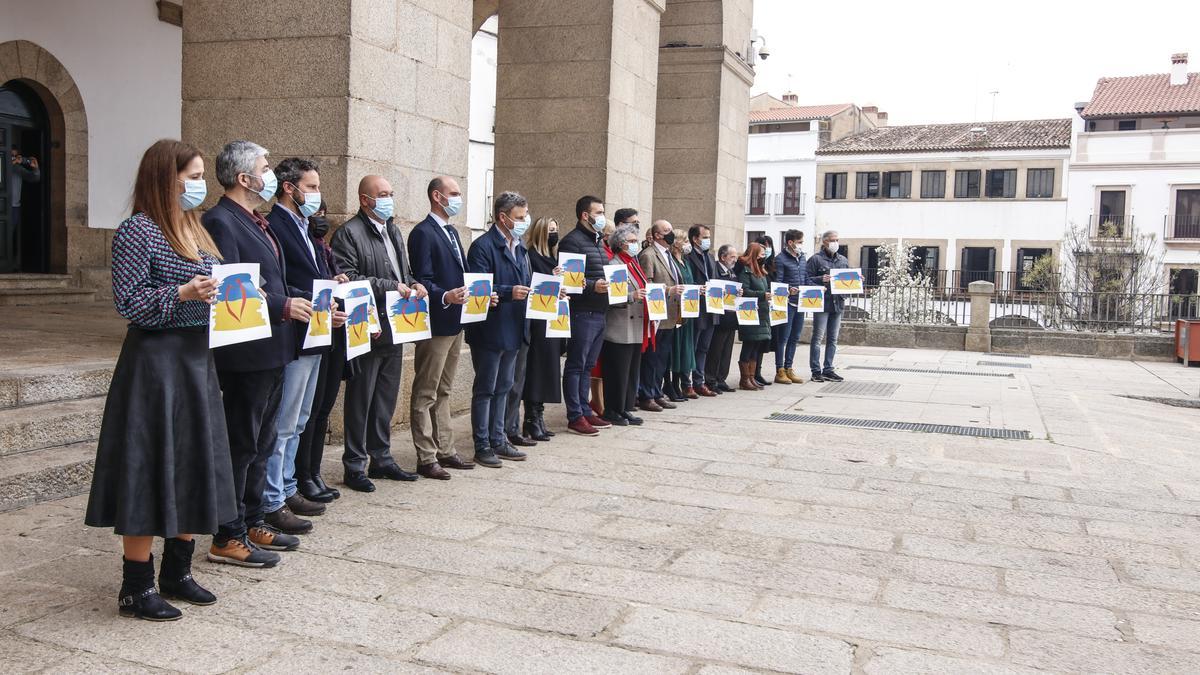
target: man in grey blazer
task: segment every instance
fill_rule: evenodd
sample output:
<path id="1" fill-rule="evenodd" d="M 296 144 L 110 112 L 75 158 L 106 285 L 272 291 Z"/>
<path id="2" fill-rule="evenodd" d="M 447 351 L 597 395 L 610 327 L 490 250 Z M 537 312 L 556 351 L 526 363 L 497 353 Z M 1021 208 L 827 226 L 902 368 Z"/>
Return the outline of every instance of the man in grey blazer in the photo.
<path id="1" fill-rule="evenodd" d="M 673 341 L 673 331 L 680 321 L 680 305 L 677 299 L 680 290 L 681 272 L 670 254 L 675 235 L 670 222 L 661 219 L 655 221 L 647 232 L 646 244 L 639 254 L 639 262 L 648 282 L 664 284 L 667 289 L 667 320 L 658 322 L 653 348 L 648 348 L 643 355 L 639 388 L 639 409 L 658 412 L 664 409 L 674 409 L 675 405 L 667 400 L 662 389 L 663 378 L 670 364 Z"/>

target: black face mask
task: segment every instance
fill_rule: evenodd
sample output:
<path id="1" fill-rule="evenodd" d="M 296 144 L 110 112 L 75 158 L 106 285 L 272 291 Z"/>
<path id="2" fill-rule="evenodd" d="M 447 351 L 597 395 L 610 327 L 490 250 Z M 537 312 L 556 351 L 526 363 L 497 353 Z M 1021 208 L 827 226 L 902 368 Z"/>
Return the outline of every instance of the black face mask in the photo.
<path id="1" fill-rule="evenodd" d="M 549 233 L 547 242 L 549 247 L 555 247 L 559 241 L 559 237 L 557 232 Z"/>
<path id="2" fill-rule="evenodd" d="M 329 229 L 329 222 L 322 216 L 318 216 L 314 215 L 309 217 L 309 229 L 310 235 L 319 238 L 324 238 Z"/>
<path id="3" fill-rule="evenodd" d="M 663 237 L 663 241 L 669 246 L 673 245 L 675 238 L 675 232 L 667 232 Z"/>

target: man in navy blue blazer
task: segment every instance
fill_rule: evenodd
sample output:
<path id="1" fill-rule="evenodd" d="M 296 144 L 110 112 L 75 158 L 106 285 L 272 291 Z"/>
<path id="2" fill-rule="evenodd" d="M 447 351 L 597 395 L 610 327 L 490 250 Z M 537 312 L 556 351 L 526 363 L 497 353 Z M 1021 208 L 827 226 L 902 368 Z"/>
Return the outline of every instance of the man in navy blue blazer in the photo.
<path id="1" fill-rule="evenodd" d="M 295 464 L 300 438 L 310 415 L 322 359 L 329 357 L 332 347 L 303 348 L 307 330 L 294 330 L 299 357 L 284 367 L 281 402 L 275 424 L 277 436 L 274 450 L 267 464 L 267 481 L 264 496 L 267 523 L 286 534 L 304 534 L 312 530 L 312 522 L 297 516 L 321 515 L 326 509 L 323 503 L 309 500 L 299 492 Z M 332 274 L 308 232 L 308 217 L 317 211 L 321 205 L 320 179 L 317 165 L 309 160 L 288 157 L 276 166 L 278 185 L 275 204 L 267 217 L 268 224 L 284 253 L 286 273 L 289 283 L 310 298 L 314 280 L 332 280 Z M 333 303 L 332 329 L 344 324 L 345 316 Z M 348 281 L 344 274 L 337 281 Z"/>
<path id="2" fill-rule="evenodd" d="M 214 357 L 221 387 L 228 430 L 236 494 L 240 497 L 238 517 L 220 526 L 207 557 L 210 561 L 253 567 L 272 567 L 280 561 L 274 550 L 293 550 L 299 546 L 299 540 L 266 524 L 263 498 L 266 482 L 266 464 L 276 445 L 275 421 L 280 407 L 284 367 L 296 359 L 298 350 L 294 331 L 303 329 L 311 314 L 311 304 L 303 291 L 287 285 L 285 252 L 264 218 L 253 210 L 273 196 L 278 182 L 267 161 L 268 150 L 250 141 L 239 140 L 228 143 L 216 157 L 216 175 L 226 194 L 201 219 L 223 257 L 222 263 L 260 263 L 261 289 L 266 299 L 272 332 L 272 337 L 214 349 Z"/>
<path id="3" fill-rule="evenodd" d="M 467 258 L 469 272 L 493 274 L 493 308 L 489 310 L 486 321 L 470 324 L 466 331 L 466 340 L 470 346 L 475 375 L 472 392 L 471 419 L 476 463 L 498 469 L 502 464 L 499 458 L 520 461 L 527 456 L 510 444 L 504 430 L 507 396 L 513 385 L 517 359 L 522 342 L 528 340 L 528 323 L 525 317 L 526 299 L 530 291 L 531 272 L 526 251 L 519 234 L 529 226 L 528 201 L 517 192 L 504 192 L 495 199 L 493 227 L 472 243 Z"/>
<path id="4" fill-rule="evenodd" d="M 445 468 L 464 470 L 474 469 L 473 463 L 460 457 L 454 450 L 450 398 L 463 346 L 461 311 L 468 298 L 463 275 L 467 268 L 466 250 L 458 233 L 448 221 L 462 211 L 463 199 L 461 190 L 455 178 L 440 176 L 431 180 L 426 189 L 431 212 L 411 232 L 407 241 L 412 275 L 428 290 L 432 338 L 415 343 L 414 375 L 410 406 L 410 425 L 418 463 L 416 472 L 427 478 L 447 480 L 451 477 Z"/>

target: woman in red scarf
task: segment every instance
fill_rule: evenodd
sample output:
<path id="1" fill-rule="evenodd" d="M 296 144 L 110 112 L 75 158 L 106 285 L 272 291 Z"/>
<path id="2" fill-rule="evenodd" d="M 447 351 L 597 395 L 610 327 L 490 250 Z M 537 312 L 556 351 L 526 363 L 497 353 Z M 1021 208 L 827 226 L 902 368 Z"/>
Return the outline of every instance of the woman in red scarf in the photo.
<path id="1" fill-rule="evenodd" d="M 643 420 L 633 414 L 637 400 L 637 389 L 642 352 L 654 341 L 645 310 L 645 302 L 647 277 L 638 262 L 639 236 L 637 224 L 621 224 L 608 239 L 607 244 L 612 253 L 611 264 L 626 264 L 630 279 L 628 301 L 624 304 L 611 306 L 607 312 L 604 340 L 601 357 L 604 397 L 604 419 L 615 426 L 640 425 Z"/>

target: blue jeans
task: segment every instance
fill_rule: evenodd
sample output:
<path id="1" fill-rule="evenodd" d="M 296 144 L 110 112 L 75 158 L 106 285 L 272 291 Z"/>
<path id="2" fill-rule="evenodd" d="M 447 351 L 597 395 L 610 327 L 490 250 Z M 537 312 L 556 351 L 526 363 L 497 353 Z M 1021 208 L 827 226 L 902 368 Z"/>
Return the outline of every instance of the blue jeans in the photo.
<path id="1" fill-rule="evenodd" d="M 471 423 L 475 452 L 490 452 L 492 448 L 503 447 L 507 441 L 504 430 L 505 415 L 508 395 L 513 386 L 515 371 L 519 350 L 499 351 L 472 347 L 471 354 L 474 373 L 471 407 Z"/>
<path id="2" fill-rule="evenodd" d="M 814 374 L 833 372 L 833 361 L 836 355 L 837 341 L 843 313 L 822 312 L 813 314 L 813 327 L 810 345 L 810 370 Z M 821 343 L 825 342 L 825 351 L 823 367 L 821 361 Z"/>
<path id="3" fill-rule="evenodd" d="M 638 390 L 638 397 L 642 400 L 664 398 L 664 393 L 662 387 L 663 381 L 669 367 L 675 339 L 674 329 L 658 330 L 655 339 L 655 347 L 644 352 L 640 368 L 640 378 Z"/>
<path id="4" fill-rule="evenodd" d="M 788 304 L 788 319 L 787 323 L 773 327 L 773 333 L 775 349 L 776 368 L 792 368 L 797 345 L 804 325 L 805 317 L 804 313 L 797 311 L 796 307 Z"/>
<path id="5" fill-rule="evenodd" d="M 563 393 L 568 419 L 572 422 L 582 417 L 592 414 L 589 404 L 591 370 L 594 368 L 602 346 L 606 316 L 605 312 L 579 311 L 571 315 L 571 329 L 572 335 L 567 342 L 567 356 L 563 371 Z"/>
<path id="6" fill-rule="evenodd" d="M 274 451 L 268 459 L 266 469 L 266 483 L 263 497 L 265 512 L 270 513 L 282 508 L 286 498 L 296 494 L 295 461 L 300 439 L 311 413 L 322 357 L 318 355 L 302 356 L 285 366 L 283 373 L 282 395 L 278 414 L 274 422 L 277 436 Z"/>

